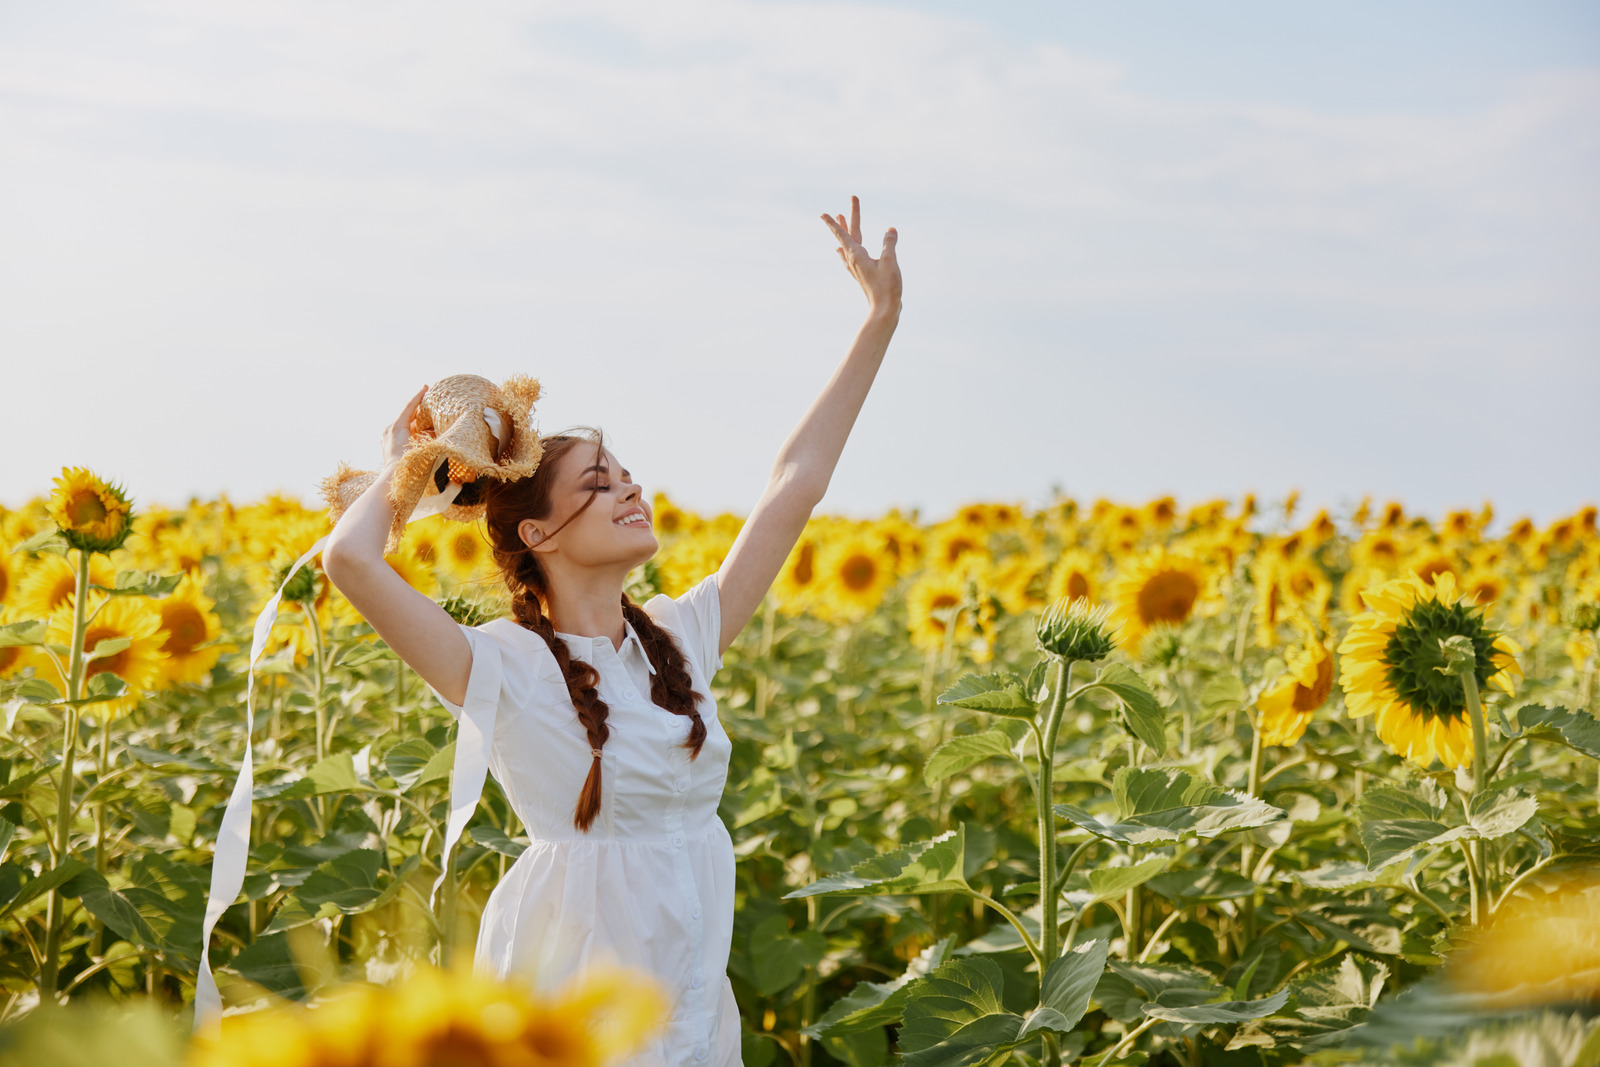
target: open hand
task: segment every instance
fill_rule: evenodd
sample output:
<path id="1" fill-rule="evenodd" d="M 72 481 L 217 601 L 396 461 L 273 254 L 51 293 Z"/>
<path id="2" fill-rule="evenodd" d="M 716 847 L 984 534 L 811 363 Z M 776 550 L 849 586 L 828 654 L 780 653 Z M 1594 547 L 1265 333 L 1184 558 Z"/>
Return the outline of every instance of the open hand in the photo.
<path id="1" fill-rule="evenodd" d="M 425 384 L 420 391 L 408 402 L 396 420 L 383 431 L 382 438 L 383 461 L 385 466 L 402 458 L 406 448 L 415 430 L 415 416 L 429 387 Z"/>
<path id="2" fill-rule="evenodd" d="M 820 216 L 841 244 L 836 250 L 847 268 L 861 286 L 868 299 L 871 312 L 898 315 L 901 304 L 901 277 L 896 256 L 897 232 L 893 227 L 886 231 L 880 255 L 877 259 L 872 258 L 862 244 L 859 197 L 851 196 L 851 216 L 847 225 L 844 216 Z"/>

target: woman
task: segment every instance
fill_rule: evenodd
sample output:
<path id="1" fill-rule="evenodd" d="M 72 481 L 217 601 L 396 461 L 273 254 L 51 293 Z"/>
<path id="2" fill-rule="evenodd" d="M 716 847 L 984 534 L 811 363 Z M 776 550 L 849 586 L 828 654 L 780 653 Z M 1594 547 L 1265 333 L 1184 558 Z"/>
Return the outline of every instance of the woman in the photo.
<path id="1" fill-rule="evenodd" d="M 394 514 L 386 492 L 423 392 L 414 397 L 383 436 L 385 471 L 341 519 L 324 552 L 325 574 L 457 717 L 486 701 L 495 710 L 490 765 L 532 841 L 490 896 L 479 932 L 478 966 L 552 987 L 589 963 L 603 960 L 647 969 L 663 982 L 674 1005 L 667 1030 L 640 1062 L 677 1065 L 738 1064 L 740 1036 L 737 1008 L 725 973 L 733 922 L 734 862 L 731 840 L 716 814 L 731 750 L 708 685 L 727 648 L 752 617 L 822 496 L 899 319 L 901 284 L 891 228 L 876 260 L 861 245 L 859 201 L 852 196 L 851 217 L 821 216 L 839 242 L 838 253 L 867 296 L 868 316 L 842 363 L 780 450 L 767 486 L 719 570 L 676 599 L 658 595 L 640 608 L 622 592 L 625 576 L 658 550 L 643 490 L 594 434 L 551 436 L 536 474 L 514 482 L 494 483 L 487 496 L 487 526 L 497 562 L 512 594 L 513 618 L 463 627 L 388 568 L 381 553 Z"/>

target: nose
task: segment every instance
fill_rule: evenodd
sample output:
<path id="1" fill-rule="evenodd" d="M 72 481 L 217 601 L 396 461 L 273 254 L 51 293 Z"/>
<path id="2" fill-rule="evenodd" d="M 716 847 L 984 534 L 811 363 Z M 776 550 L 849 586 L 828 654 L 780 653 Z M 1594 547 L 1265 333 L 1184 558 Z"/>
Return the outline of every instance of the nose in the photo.
<path id="1" fill-rule="evenodd" d="M 639 503 L 642 499 L 642 489 L 637 483 L 624 483 L 628 486 L 623 495 L 623 500 L 632 503 Z"/>

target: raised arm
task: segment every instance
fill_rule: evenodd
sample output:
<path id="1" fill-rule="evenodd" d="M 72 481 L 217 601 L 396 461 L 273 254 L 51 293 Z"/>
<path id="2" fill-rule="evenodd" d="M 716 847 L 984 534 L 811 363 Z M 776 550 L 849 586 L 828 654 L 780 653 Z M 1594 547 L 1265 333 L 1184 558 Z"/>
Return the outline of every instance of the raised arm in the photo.
<path id="1" fill-rule="evenodd" d="M 410 422 L 427 390 L 424 386 L 385 432 L 383 439 L 385 466 L 374 483 L 343 513 L 323 553 L 324 572 L 396 654 L 443 697 L 459 706 L 465 699 L 472 662 L 471 646 L 457 625 L 439 605 L 407 584 L 384 560 L 383 550 L 395 513 L 388 496 L 389 485 L 409 437 Z"/>
<path id="2" fill-rule="evenodd" d="M 838 253 L 868 299 L 868 315 L 843 361 L 780 449 L 767 485 L 717 575 L 721 614 L 720 653 L 725 651 L 754 614 L 802 532 L 813 509 L 821 502 L 846 440 L 873 381 L 898 321 L 901 305 L 901 278 L 896 257 L 897 232 L 891 227 L 884 236 L 880 257 L 874 260 L 862 246 L 859 199 L 853 196 L 849 223 L 842 217 L 821 216 L 839 242 Z"/>

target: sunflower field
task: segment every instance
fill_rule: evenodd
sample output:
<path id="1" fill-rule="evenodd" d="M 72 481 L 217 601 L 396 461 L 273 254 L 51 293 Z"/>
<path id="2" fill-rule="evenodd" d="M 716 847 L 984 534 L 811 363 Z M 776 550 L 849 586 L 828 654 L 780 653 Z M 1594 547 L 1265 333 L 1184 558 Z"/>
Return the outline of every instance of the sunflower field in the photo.
<path id="1" fill-rule="evenodd" d="M 1264 507 L 1243 501 L 975 503 L 936 523 L 914 514 L 814 518 L 713 684 L 734 751 L 722 813 L 736 843 L 739 896 L 730 974 L 741 1009 L 746 1067 L 981 1067 L 1000 1064 L 1600 1063 L 1600 646 L 1600 540 L 1593 506 L 1545 526 L 1523 519 L 1498 527 L 1490 508 L 1425 519 L 1396 502 L 1304 516 L 1295 497 Z M 133 1064 L 606 1063 L 628 1048 L 591 1042 L 569 1020 L 617 1003 L 641 1034 L 659 1007 L 625 982 L 535 1005 L 475 984 L 465 968 L 483 900 L 527 840 L 491 779 L 463 842 L 440 871 L 455 723 L 312 564 L 288 583 L 256 680 L 254 821 L 245 887 L 201 945 L 213 850 L 247 742 L 244 701 L 254 621 L 296 558 L 327 531 L 326 514 L 286 498 L 135 507 L 125 489 L 71 468 L 48 495 L 0 515 L 0 1061 Z M 481 529 L 430 518 L 412 524 L 391 566 L 469 625 L 500 615 L 505 601 Z M 679 594 L 719 566 L 740 530 L 737 515 L 701 516 L 657 495 L 653 511 L 661 552 L 630 578 L 630 595 Z M 234 1043 L 186 1039 L 201 952 L 219 975 Z"/>

